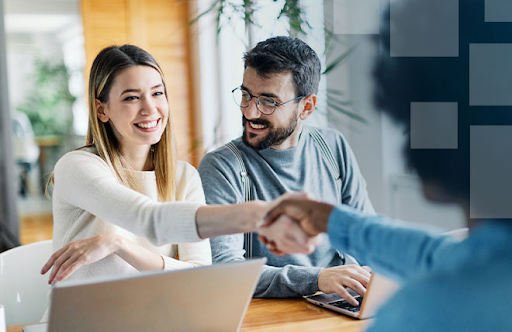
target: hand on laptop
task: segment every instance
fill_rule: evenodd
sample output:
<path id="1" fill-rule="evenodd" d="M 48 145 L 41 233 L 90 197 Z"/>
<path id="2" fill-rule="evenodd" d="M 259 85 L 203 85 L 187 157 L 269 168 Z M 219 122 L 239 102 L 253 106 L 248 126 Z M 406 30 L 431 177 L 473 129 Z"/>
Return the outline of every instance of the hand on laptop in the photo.
<path id="1" fill-rule="evenodd" d="M 318 286 L 319 290 L 327 294 L 336 293 L 352 305 L 356 306 L 360 303 L 344 288 L 349 287 L 360 295 L 364 296 L 370 280 L 371 275 L 369 267 L 362 267 L 358 265 L 353 264 L 349 265 L 345 265 L 322 269 L 318 277 Z"/>

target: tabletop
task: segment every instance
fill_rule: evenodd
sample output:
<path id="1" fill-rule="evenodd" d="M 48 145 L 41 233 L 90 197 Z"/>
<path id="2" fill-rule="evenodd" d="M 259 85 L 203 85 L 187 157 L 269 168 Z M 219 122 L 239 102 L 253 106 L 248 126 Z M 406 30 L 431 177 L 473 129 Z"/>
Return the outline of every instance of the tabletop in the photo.
<path id="1" fill-rule="evenodd" d="M 361 332 L 372 320 L 359 320 L 342 315 L 316 306 L 303 299 L 253 299 L 250 304 L 243 321 L 240 331 L 246 332 L 251 331 L 328 331 Z M 7 332 L 21 332 L 24 325 L 7 326 Z"/>

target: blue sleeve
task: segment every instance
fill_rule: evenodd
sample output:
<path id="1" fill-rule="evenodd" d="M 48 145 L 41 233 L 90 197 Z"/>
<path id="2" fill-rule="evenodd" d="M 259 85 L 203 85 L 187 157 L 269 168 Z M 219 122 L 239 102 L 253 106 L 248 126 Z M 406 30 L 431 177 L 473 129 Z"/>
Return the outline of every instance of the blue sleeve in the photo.
<path id="1" fill-rule="evenodd" d="M 446 301 L 440 300 L 446 298 L 440 292 L 440 287 L 431 287 L 430 283 L 422 283 L 420 288 L 420 284 L 406 286 L 406 288 L 400 290 L 385 303 L 377 312 L 374 320 L 365 332 L 406 332 L 413 331 L 418 332 L 443 331 L 462 331 L 458 329 L 440 329 L 440 326 L 447 327 L 446 316 L 450 316 L 451 312 L 447 315 L 445 305 L 449 305 Z M 448 299 L 450 303 L 455 299 Z"/>
<path id="2" fill-rule="evenodd" d="M 471 265 L 457 272 L 434 273 L 424 277 L 415 278 L 410 281 L 384 304 L 377 312 L 374 321 L 366 332 L 386 331 L 397 332 L 464 331 L 510 331 L 510 316 L 508 308 L 502 301 L 500 306 L 499 304 L 503 296 L 503 288 L 495 287 L 491 290 L 484 286 L 492 277 L 492 273 L 488 273 L 483 269 L 476 270 Z M 508 284 L 508 279 L 504 278 Z"/>
<path id="3" fill-rule="evenodd" d="M 244 201 L 240 176 L 240 169 L 237 161 L 228 149 L 221 149 L 206 155 L 202 160 L 198 169 L 203 185 L 207 204 L 225 204 L 240 203 Z M 254 294 L 255 297 L 278 298 L 297 297 L 312 294 L 318 291 L 318 275 L 321 269 L 317 267 L 308 267 L 289 265 L 282 267 L 266 266 L 263 269 Z M 213 263 L 227 263 L 245 260 L 244 240 L 243 234 L 235 234 L 210 239 Z"/>
<path id="4" fill-rule="evenodd" d="M 338 206 L 333 209 L 328 221 L 328 233 L 331 244 L 339 250 L 345 252 L 366 263 L 378 272 L 399 281 L 413 274 L 431 271 L 440 262 L 443 255 L 457 245 L 457 241 L 450 237 L 437 235 L 427 229 L 414 228 L 409 224 L 402 222 L 390 220 L 381 216 L 371 216 L 365 215 L 347 206 Z"/>

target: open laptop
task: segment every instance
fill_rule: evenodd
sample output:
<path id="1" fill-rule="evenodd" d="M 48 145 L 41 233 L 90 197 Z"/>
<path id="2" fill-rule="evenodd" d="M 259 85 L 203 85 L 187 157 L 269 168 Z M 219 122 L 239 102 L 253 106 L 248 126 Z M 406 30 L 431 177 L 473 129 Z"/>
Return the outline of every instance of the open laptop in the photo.
<path id="1" fill-rule="evenodd" d="M 78 283 L 74 282 L 56 284 L 52 290 L 49 323 L 24 327 L 24 332 L 47 331 L 52 332 L 89 331 L 235 331 L 239 329 L 255 288 L 262 267 L 267 260 L 263 258 L 238 263 L 224 264 L 174 271 L 145 272 L 140 274 Z"/>
<path id="2" fill-rule="evenodd" d="M 359 306 L 354 306 L 346 301 L 337 294 L 322 294 L 306 296 L 307 301 L 319 306 L 325 308 L 359 319 L 364 319 L 373 317 L 376 311 L 399 287 L 396 283 L 380 275 L 373 273 L 371 277 L 370 282 L 367 288 L 365 297 L 363 298 L 353 290 L 347 289 L 356 299 L 359 303 Z"/>

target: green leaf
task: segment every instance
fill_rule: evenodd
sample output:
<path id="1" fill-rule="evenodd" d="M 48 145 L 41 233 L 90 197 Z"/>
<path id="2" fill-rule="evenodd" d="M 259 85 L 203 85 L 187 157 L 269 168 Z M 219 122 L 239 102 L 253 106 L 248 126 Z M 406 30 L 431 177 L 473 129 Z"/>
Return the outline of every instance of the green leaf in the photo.
<path id="1" fill-rule="evenodd" d="M 322 74 L 326 74 L 333 70 L 334 69 L 351 54 L 354 49 L 354 47 L 349 47 L 346 51 L 339 56 L 333 61 L 328 65 Z"/>
<path id="2" fill-rule="evenodd" d="M 201 13 L 196 17 L 189 22 L 190 25 L 196 24 L 198 20 L 199 22 L 199 19 L 212 11 L 222 0 L 215 0 L 215 1 L 211 6 Z"/>
<path id="3" fill-rule="evenodd" d="M 366 124 L 368 123 L 366 119 L 363 117 L 355 113 L 354 112 L 342 107 L 331 102 L 327 101 L 327 106 L 349 117 L 362 123 Z"/>

